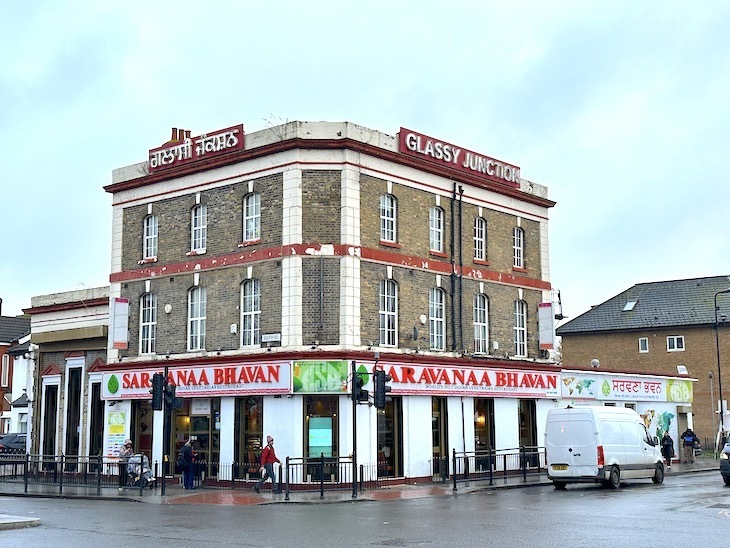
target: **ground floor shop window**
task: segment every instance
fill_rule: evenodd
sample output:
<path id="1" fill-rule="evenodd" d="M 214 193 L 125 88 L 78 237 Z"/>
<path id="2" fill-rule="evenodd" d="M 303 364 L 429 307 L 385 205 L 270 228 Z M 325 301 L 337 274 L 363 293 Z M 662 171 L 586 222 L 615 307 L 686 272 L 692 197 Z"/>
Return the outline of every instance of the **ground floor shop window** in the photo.
<path id="1" fill-rule="evenodd" d="M 494 402 L 493 398 L 474 398 L 474 405 L 475 409 L 474 418 L 475 446 L 475 451 L 484 451 L 496 448 L 495 447 Z"/>
<path id="2" fill-rule="evenodd" d="M 443 397 L 432 397 L 432 444 L 433 466 L 433 475 L 434 479 L 447 477 L 448 473 L 448 432 L 447 399 Z"/>
<path id="3" fill-rule="evenodd" d="M 387 401 L 385 409 L 378 412 L 377 420 L 378 424 L 378 457 L 378 477 L 399 477 L 403 475 L 402 429 L 402 399 L 394 396 L 391 401 Z"/>
<path id="4" fill-rule="evenodd" d="M 193 449 L 196 454 L 195 474 L 202 482 L 208 477 L 217 477 L 220 454 L 220 398 L 193 398 L 191 399 L 183 399 L 183 407 L 175 412 L 174 429 L 175 450 L 172 454 L 176 456 L 179 452 L 187 439 L 193 440 Z"/>
<path id="5" fill-rule="evenodd" d="M 304 398 L 305 414 L 304 449 L 305 457 L 308 461 L 307 471 L 310 481 L 319 481 L 321 472 L 324 479 L 336 481 L 335 477 L 338 472 L 338 465 L 326 465 L 323 470 L 318 463 L 321 456 L 326 458 L 339 456 L 338 440 L 339 436 L 338 412 L 339 408 L 339 396 L 325 396 L 313 395 Z"/>
<path id="6" fill-rule="evenodd" d="M 235 454 L 234 458 L 237 464 L 234 469 L 234 477 L 243 478 L 258 477 L 259 471 L 259 461 L 264 437 L 263 430 L 263 396 L 248 396 L 236 399 L 235 410 L 235 423 L 234 428 L 236 437 Z"/>

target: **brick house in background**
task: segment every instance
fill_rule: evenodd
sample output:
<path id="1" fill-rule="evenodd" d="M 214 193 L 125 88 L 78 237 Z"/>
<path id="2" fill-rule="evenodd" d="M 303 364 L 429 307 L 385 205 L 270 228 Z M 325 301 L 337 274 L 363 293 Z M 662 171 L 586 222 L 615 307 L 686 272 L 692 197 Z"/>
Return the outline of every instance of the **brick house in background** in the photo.
<path id="1" fill-rule="evenodd" d="M 562 364 L 564 368 L 578 367 L 588 369 L 593 358 L 599 360 L 601 370 L 643 373 L 674 376 L 683 373 L 698 380 L 694 385 L 694 398 L 691 408 L 691 422 L 696 434 L 703 440 L 714 440 L 719 426 L 718 401 L 719 384 L 714 305 L 716 294 L 730 288 L 727 276 L 711 277 L 637 284 L 557 328 L 556 334 L 562 338 Z M 730 394 L 730 294 L 718 294 L 717 299 L 718 336 L 722 375 L 722 395 L 725 402 Z M 684 430 L 682 420 L 688 421 L 687 417 L 680 415 L 680 433 Z M 727 413 L 724 418 L 726 432 L 730 426 Z"/>
<path id="2" fill-rule="evenodd" d="M 2 414 L 0 421 L 0 433 L 6 433 L 10 423 L 9 414 L 13 400 L 21 396 L 12 394 L 12 365 L 13 357 L 9 352 L 10 348 L 16 345 L 18 340 L 22 337 L 30 333 L 30 318 L 27 316 L 19 316 L 13 317 L 0 315 L 0 411 Z M 2 299 L 0 299 L 0 310 L 2 303 Z"/>

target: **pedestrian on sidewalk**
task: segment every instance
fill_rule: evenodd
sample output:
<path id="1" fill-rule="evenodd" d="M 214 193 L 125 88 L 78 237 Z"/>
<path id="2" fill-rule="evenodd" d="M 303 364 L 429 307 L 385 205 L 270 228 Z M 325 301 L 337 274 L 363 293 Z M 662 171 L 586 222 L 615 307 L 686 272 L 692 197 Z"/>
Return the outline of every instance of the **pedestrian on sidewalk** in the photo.
<path id="1" fill-rule="evenodd" d="M 264 473 L 261 478 L 256 484 L 253 489 L 258 493 L 266 479 L 270 478 L 272 483 L 272 493 L 278 493 L 282 492 L 277 488 L 276 478 L 274 470 L 274 463 L 278 463 L 282 462 L 276 456 L 274 448 L 274 440 L 271 435 L 267 435 L 267 444 L 261 453 L 260 462 L 264 469 Z"/>
<path id="2" fill-rule="evenodd" d="M 118 454 L 119 488 L 124 488 L 127 484 L 127 470 L 129 458 L 134 454 L 132 440 L 130 439 L 126 439 Z"/>
<path id="3" fill-rule="evenodd" d="M 180 451 L 178 458 L 178 463 L 177 463 L 183 474 L 183 489 L 194 489 L 193 480 L 193 475 L 195 454 L 193 450 L 191 439 L 187 439 Z"/>
<path id="4" fill-rule="evenodd" d="M 682 444 L 682 450 L 683 452 L 682 459 L 684 463 L 694 463 L 695 459 L 694 450 L 696 441 L 699 444 L 699 439 L 696 435 L 691 428 L 687 428 L 681 436 Z"/>
<path id="5" fill-rule="evenodd" d="M 668 468 L 671 468 L 671 463 L 674 456 L 674 442 L 668 431 L 666 431 L 662 438 L 661 446 L 662 454 L 664 457 Z"/>

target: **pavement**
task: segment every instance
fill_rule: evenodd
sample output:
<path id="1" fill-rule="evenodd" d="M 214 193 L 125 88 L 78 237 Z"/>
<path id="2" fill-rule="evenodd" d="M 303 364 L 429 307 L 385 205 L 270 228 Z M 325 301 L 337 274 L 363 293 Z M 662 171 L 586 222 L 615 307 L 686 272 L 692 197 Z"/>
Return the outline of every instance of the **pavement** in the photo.
<path id="1" fill-rule="evenodd" d="M 277 504 L 324 504 L 415 499 L 429 497 L 445 497 L 494 489 L 531 487 L 551 484 L 545 473 L 526 477 L 494 478 L 491 486 L 487 480 L 458 483 L 455 491 L 451 482 L 410 484 L 392 482 L 385 487 L 359 492 L 354 499 L 351 490 L 325 490 L 322 495 L 319 490 L 311 491 L 293 490 L 288 493 L 273 494 L 266 484 L 259 494 L 249 489 L 220 489 L 204 488 L 184 490 L 178 485 L 166 485 L 166 496 L 162 496 L 159 488 L 146 489 L 141 496 L 138 489 L 102 489 L 100 496 L 95 488 L 65 486 L 61 494 L 57 485 L 29 485 L 27 494 L 22 484 L 0 483 L 0 496 L 14 496 L 124 501 L 153 504 L 180 505 L 211 505 L 234 506 Z M 692 464 L 673 463 L 672 468 L 665 468 L 665 478 L 692 473 L 719 470 L 719 461 L 711 456 L 701 456 Z M 40 519 L 0 514 L 0 530 L 35 526 L 40 524 Z"/>

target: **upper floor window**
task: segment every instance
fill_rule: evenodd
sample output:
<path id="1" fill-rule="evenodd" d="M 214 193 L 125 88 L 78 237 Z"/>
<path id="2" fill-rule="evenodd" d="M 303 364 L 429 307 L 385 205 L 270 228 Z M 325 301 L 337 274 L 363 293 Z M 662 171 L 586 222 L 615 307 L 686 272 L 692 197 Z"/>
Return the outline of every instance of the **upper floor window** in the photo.
<path id="1" fill-rule="evenodd" d="M 398 344 L 397 336 L 398 324 L 398 288 L 395 280 L 382 280 L 379 285 L 379 345 L 394 347 Z"/>
<path id="2" fill-rule="evenodd" d="M 486 251 L 487 241 L 487 227 L 486 220 L 482 217 L 476 217 L 474 221 L 474 232 L 473 236 L 474 242 L 474 259 L 478 261 L 486 261 L 487 257 Z"/>
<path id="3" fill-rule="evenodd" d="M 488 300 L 485 294 L 479 293 L 474 297 L 474 308 L 473 312 L 474 320 L 474 353 L 480 354 L 484 354 L 488 353 Z"/>
<path id="4" fill-rule="evenodd" d="M 380 195 L 380 240 L 387 242 L 396 242 L 397 232 L 397 203 L 395 198 L 392 194 Z"/>
<path id="5" fill-rule="evenodd" d="M 516 357 L 527 357 L 527 326 L 526 319 L 527 313 L 527 305 L 525 301 L 521 300 L 514 301 L 514 325 L 513 329 L 514 337 L 514 352 Z"/>
<path id="6" fill-rule="evenodd" d="M 189 303 L 188 312 L 188 351 L 205 349 L 206 315 L 206 289 L 203 287 L 195 287 L 189 291 L 188 299 Z"/>
<path id="7" fill-rule="evenodd" d="M 435 350 L 445 350 L 445 295 L 443 290 L 439 288 L 431 288 L 429 295 L 429 321 L 430 343 L 430 349 Z"/>
<path id="8" fill-rule="evenodd" d="M 524 230 L 520 227 L 514 227 L 513 232 L 513 267 L 518 268 L 524 268 Z"/>
<path id="9" fill-rule="evenodd" d="M 156 294 L 152 293 L 146 293 L 140 297 L 140 354 L 150 354 L 156 352 L 156 331 L 157 301 Z"/>
<path id="10" fill-rule="evenodd" d="M 155 215 L 147 215 L 144 220 L 143 249 L 143 259 L 156 259 L 158 251 L 158 217 Z"/>
<path id="11" fill-rule="evenodd" d="M 260 287 L 259 280 L 253 279 L 248 279 L 243 282 L 241 289 L 241 346 L 252 346 L 260 344 L 260 316 L 261 310 Z"/>
<path id="12" fill-rule="evenodd" d="M 191 250 L 200 253 L 204 253 L 206 249 L 207 237 L 207 206 L 203 204 L 199 204 L 192 209 L 191 216 Z"/>
<path id="13" fill-rule="evenodd" d="M 680 351 L 684 351 L 685 349 L 684 340 L 684 336 L 667 336 L 667 351 L 671 352 Z"/>
<path id="14" fill-rule="evenodd" d="M 5 353 L 2 357 L 2 367 L 0 375 L 0 386 L 7 387 L 9 384 L 9 355 Z"/>
<path id="15" fill-rule="evenodd" d="M 261 221 L 260 198 L 260 194 L 256 193 L 245 195 L 243 202 L 243 241 L 261 240 Z"/>
<path id="16" fill-rule="evenodd" d="M 639 338 L 638 342 L 639 344 L 639 352 L 642 353 L 648 353 L 649 351 L 649 342 L 648 338 Z"/>
<path id="17" fill-rule="evenodd" d="M 430 208 L 429 219 L 429 226 L 430 250 L 435 252 L 442 253 L 444 249 L 444 244 L 443 240 L 444 236 L 444 212 L 442 208 L 434 206 Z"/>

